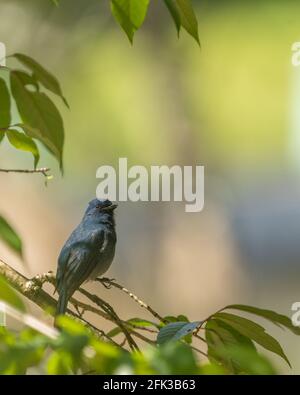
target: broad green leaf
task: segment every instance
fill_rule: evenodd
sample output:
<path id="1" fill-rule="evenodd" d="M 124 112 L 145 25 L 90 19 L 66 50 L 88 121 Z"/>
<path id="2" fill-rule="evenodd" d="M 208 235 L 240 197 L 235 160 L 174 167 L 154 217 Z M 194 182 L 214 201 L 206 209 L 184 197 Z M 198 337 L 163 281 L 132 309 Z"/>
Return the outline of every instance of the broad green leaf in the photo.
<path id="1" fill-rule="evenodd" d="M 197 365 L 195 356 L 191 348 L 187 345 L 182 343 L 173 342 L 169 342 L 159 347 L 153 348 L 154 349 L 145 350 L 144 354 L 146 357 L 146 363 L 155 371 L 151 374 L 170 375 L 176 375 L 197 374 L 199 370 Z"/>
<path id="2" fill-rule="evenodd" d="M 53 352 L 50 356 L 47 362 L 47 370 L 48 374 L 53 375 L 66 375 L 72 373 L 73 364 L 72 357 L 69 353 L 62 351 L 56 351 L 58 352 Z"/>
<path id="3" fill-rule="evenodd" d="M 15 72 L 11 72 L 10 76 L 12 93 L 17 105 L 17 107 L 23 122 L 22 126 L 20 125 L 28 136 L 40 140 L 59 161 L 62 170 L 62 158 L 64 139 L 64 130 L 62 118 L 56 107 L 50 99 L 43 93 L 30 91 L 23 85 L 22 81 Z"/>
<path id="4" fill-rule="evenodd" d="M 9 141 L 15 148 L 32 153 L 32 154 L 34 158 L 34 167 L 35 169 L 37 165 L 40 157 L 38 149 L 36 143 L 29 137 L 25 135 L 25 134 L 12 129 L 10 129 L 6 131 L 6 135 Z"/>
<path id="5" fill-rule="evenodd" d="M 255 346 L 250 338 L 243 335 L 237 331 L 232 327 L 226 323 L 220 320 L 215 319 L 208 321 L 208 322 L 205 328 L 207 336 L 212 335 L 210 334 L 215 334 L 221 339 L 223 344 L 230 345 L 242 345 L 243 347 L 247 347 L 255 350 Z"/>
<path id="6" fill-rule="evenodd" d="M 164 319 L 166 321 L 169 323 L 176 322 L 189 322 L 189 319 L 184 315 L 178 315 L 177 317 L 175 316 L 165 316 Z M 192 342 L 192 334 L 189 335 L 184 338 L 184 339 L 187 343 L 191 344 Z M 165 325 L 161 323 L 158 326 L 159 329 Z"/>
<path id="7" fill-rule="evenodd" d="M 2 239 L 10 248 L 16 252 L 22 257 L 22 242 L 19 236 L 18 235 L 9 223 L 1 216 L 0 217 L 0 239 Z"/>
<path id="8" fill-rule="evenodd" d="M 277 340 L 265 332 L 264 328 L 256 323 L 243 317 L 242 317 L 227 313 L 218 313 L 214 315 L 214 318 L 223 321 L 232 327 L 243 335 L 251 339 L 266 349 L 280 356 L 291 366 L 289 361 L 284 352 L 281 346 Z"/>
<path id="9" fill-rule="evenodd" d="M 128 361 L 128 357 L 122 349 L 115 346 L 107 342 L 100 341 L 94 338 L 91 343 L 91 348 L 95 351 L 95 355 L 89 360 L 89 365 L 91 370 L 95 371 L 96 373 L 105 374 L 114 374 L 116 370 L 120 365 L 124 366 L 124 361 L 125 363 Z"/>
<path id="10" fill-rule="evenodd" d="M 226 347 L 220 347 L 215 351 L 222 357 L 231 359 L 236 361 L 240 368 L 241 373 L 244 373 L 254 375 L 273 375 L 277 373 L 271 363 L 263 356 L 252 350 L 246 347 L 240 346 L 228 346 Z"/>
<path id="11" fill-rule="evenodd" d="M 26 86 L 30 86 L 34 87 L 36 91 L 39 91 L 39 86 L 37 81 L 34 77 L 34 76 L 29 74 L 26 72 L 18 70 L 14 70 L 14 72 L 18 78 L 22 83 L 24 87 Z"/>
<path id="12" fill-rule="evenodd" d="M 65 350 L 71 354 L 74 362 L 75 363 L 79 360 L 82 354 L 83 349 L 88 345 L 89 341 L 89 336 L 86 334 L 71 334 L 71 333 L 64 330 L 61 334 L 58 339 L 56 339 L 53 343 L 54 348 L 61 349 Z"/>
<path id="13" fill-rule="evenodd" d="M 200 44 L 198 29 L 198 22 L 190 0 L 176 0 L 176 2 L 178 10 L 180 16 L 181 24 L 186 31 Z"/>
<path id="14" fill-rule="evenodd" d="M 205 364 L 200 367 L 200 372 L 198 372 L 202 375 L 225 375 L 226 373 L 226 372 L 222 367 L 222 366 L 215 364 Z"/>
<path id="15" fill-rule="evenodd" d="M 0 129 L 0 144 L 3 139 L 5 135 L 4 131 L 1 131 Z"/>
<path id="16" fill-rule="evenodd" d="M 91 337 L 91 333 L 84 325 L 77 321 L 69 317 L 65 316 L 58 316 L 55 323 L 61 331 L 60 335 L 53 343 L 54 347 L 60 350 L 67 351 L 71 355 L 73 362 L 73 368 L 75 368 L 80 360 L 84 347 L 88 344 Z"/>
<path id="17" fill-rule="evenodd" d="M 178 37 L 180 32 L 181 26 L 181 20 L 179 11 L 176 4 L 175 5 L 174 0 L 164 0 L 164 2 L 170 13 L 176 26 Z"/>
<path id="18" fill-rule="evenodd" d="M 230 305 L 225 307 L 224 310 L 227 309 L 234 309 L 247 312 L 264 318 L 270 321 L 276 325 L 283 326 L 287 328 L 297 335 L 300 335 L 300 328 L 293 325 L 291 319 L 288 317 L 277 313 L 271 310 L 268 310 L 255 307 L 246 305 L 239 305 L 235 304 L 237 305 Z"/>
<path id="19" fill-rule="evenodd" d="M 132 43 L 135 31 L 139 29 L 143 22 L 146 16 L 149 4 L 149 0 L 111 0 L 111 10 L 116 20 L 120 25 L 123 29 L 127 35 L 131 43 Z"/>
<path id="20" fill-rule="evenodd" d="M 10 126 L 11 121 L 10 106 L 10 96 L 7 85 L 6 85 L 5 81 L 1 78 L 0 79 L 0 128 L 4 128 L 4 129 Z M 0 133 L 0 141 L 1 141 L 3 137 L 3 133 Z"/>
<path id="21" fill-rule="evenodd" d="M 6 302 L 16 308 L 22 311 L 25 311 L 25 306 L 22 300 L 17 294 L 7 283 L 4 277 L 0 275 L 0 300 Z"/>
<path id="22" fill-rule="evenodd" d="M 53 75 L 37 62 L 32 58 L 26 55 L 19 53 L 12 55 L 21 62 L 24 66 L 28 68 L 33 72 L 33 76 L 47 89 L 56 95 L 60 96 L 68 108 L 68 103 L 64 97 L 59 83 L 57 79 Z"/>
<path id="23" fill-rule="evenodd" d="M 208 322 L 205 328 L 205 335 L 208 346 L 208 355 L 211 362 L 221 362 L 223 366 L 227 368 L 231 373 L 236 373 L 241 371 L 241 367 L 237 361 L 231 359 L 219 354 L 218 351 L 220 347 L 235 346 L 248 347 L 246 348 L 251 349 L 255 352 L 256 351 L 255 347 L 253 343 L 249 338 L 244 336 L 238 332 L 233 328 L 224 322 L 218 320 L 212 319 L 208 321 Z"/>
<path id="24" fill-rule="evenodd" d="M 77 321 L 67 316 L 63 315 L 56 317 L 56 324 L 59 328 L 72 335 L 87 335 L 87 337 L 90 333 L 89 331 L 84 325 Z"/>
<path id="25" fill-rule="evenodd" d="M 172 322 L 189 322 L 188 318 L 184 315 L 178 315 L 177 317 L 175 316 L 166 316 L 165 315 L 164 320 L 171 323 Z"/>
<path id="26" fill-rule="evenodd" d="M 40 363 L 44 355 L 45 350 L 48 344 L 48 339 L 34 331 L 26 329 L 21 332 L 11 331 L 1 326 L 0 331 L 0 370 L 1 374 L 25 374 L 28 368 L 34 366 L 39 366 Z"/>
<path id="27" fill-rule="evenodd" d="M 157 343 L 159 344 L 163 344 L 170 341 L 174 341 L 179 340 L 184 337 L 192 333 L 201 323 L 201 321 L 198 321 L 189 323 L 185 322 L 176 322 L 168 324 L 160 329 L 160 330 L 157 337 Z"/>

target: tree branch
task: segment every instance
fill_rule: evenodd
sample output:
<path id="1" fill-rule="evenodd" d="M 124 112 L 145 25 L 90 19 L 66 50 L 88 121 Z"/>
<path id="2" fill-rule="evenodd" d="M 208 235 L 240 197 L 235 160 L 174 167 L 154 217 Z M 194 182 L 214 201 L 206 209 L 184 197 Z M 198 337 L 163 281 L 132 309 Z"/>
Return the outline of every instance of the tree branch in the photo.
<path id="1" fill-rule="evenodd" d="M 123 348 L 124 340 L 120 345 L 102 330 L 98 328 L 84 318 L 85 312 L 90 312 L 105 319 L 116 324 L 120 329 L 120 333 L 123 333 L 128 344 L 131 350 L 139 350 L 138 346 L 133 337 L 155 346 L 156 342 L 137 331 L 146 331 L 152 334 L 157 332 L 156 330 L 137 326 L 132 323 L 122 320 L 109 303 L 82 288 L 78 288 L 80 293 L 98 307 L 83 302 L 73 297 L 69 301 L 77 311 L 75 312 L 67 308 L 67 313 L 75 318 L 91 329 L 97 336 L 105 339 L 119 347 Z M 50 308 L 50 315 L 55 316 L 57 301 L 42 288 L 45 283 L 49 283 L 56 286 L 56 279 L 53 273 L 49 272 L 41 275 L 38 275 L 31 279 L 27 278 L 0 259 L 0 275 L 4 276 L 8 284 L 34 303 L 44 310 Z M 142 307 L 146 309 L 157 319 L 161 322 L 166 324 L 169 322 L 164 318 L 151 307 L 127 289 L 113 280 L 104 278 L 96 280 L 106 287 L 114 287 L 124 292 Z M 196 331 L 193 335 L 200 340 L 206 343 L 205 339 L 201 338 Z"/>
<path id="2" fill-rule="evenodd" d="M 150 344 L 155 345 L 155 342 L 134 330 L 129 323 L 120 319 L 112 307 L 108 303 L 101 299 L 96 295 L 91 294 L 82 288 L 78 290 L 94 303 L 103 309 L 104 308 L 105 312 L 95 307 L 77 300 L 73 296 L 70 300 L 70 303 L 77 308 L 77 314 L 68 308 L 67 313 L 74 317 L 93 330 L 98 336 L 103 337 L 120 347 L 121 346 L 117 343 L 103 331 L 95 326 L 85 319 L 83 318 L 83 314 L 87 311 L 91 312 L 118 325 L 123 333 L 129 345 L 132 350 L 138 350 L 138 347 L 132 336 L 134 336 Z M 0 259 L 0 275 L 4 276 L 9 285 L 19 292 L 31 301 L 43 309 L 43 310 L 51 308 L 49 313 L 53 316 L 56 309 L 57 301 L 50 295 L 42 289 L 43 284 L 47 282 L 55 286 L 55 277 L 53 273 L 49 272 L 29 279 Z M 82 313 L 78 313 L 79 308 L 82 308 Z"/>
<path id="3" fill-rule="evenodd" d="M 14 269 L 2 260 L 0 258 L 0 274 L 6 279 L 7 283 L 31 301 L 43 309 L 43 310 L 51 308 L 49 312 L 53 316 L 56 309 L 57 302 L 55 299 L 42 289 L 40 285 L 34 281 L 27 278 Z M 105 332 L 97 328 L 85 320 L 77 314 L 68 309 L 66 312 L 80 321 L 86 326 L 89 325 L 98 337 L 105 338 L 116 345 L 120 346 L 104 333 Z"/>
<path id="4" fill-rule="evenodd" d="M 49 177 L 48 171 L 49 173 L 50 169 L 45 167 L 44 168 L 30 169 L 0 169 L 0 172 L 9 173 L 19 173 L 32 174 L 39 173 L 45 176 L 45 177 Z"/>
<path id="5" fill-rule="evenodd" d="M 167 323 L 169 322 L 165 319 L 150 306 L 140 299 L 126 288 L 123 286 L 108 278 L 97 278 L 95 281 L 99 282 L 107 288 L 112 286 L 124 292 L 125 293 L 136 302 L 143 308 L 147 309 L 154 317 L 163 323 Z"/>

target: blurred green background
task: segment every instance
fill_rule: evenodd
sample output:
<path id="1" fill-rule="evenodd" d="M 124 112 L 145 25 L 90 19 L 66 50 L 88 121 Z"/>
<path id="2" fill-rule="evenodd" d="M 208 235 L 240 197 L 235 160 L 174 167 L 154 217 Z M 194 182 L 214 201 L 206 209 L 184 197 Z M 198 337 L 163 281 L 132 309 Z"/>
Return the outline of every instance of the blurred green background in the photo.
<path id="1" fill-rule="evenodd" d="M 27 268 L 1 244 L 1 256 L 29 275 L 56 269 L 56 260 L 64 241 L 80 219 L 88 201 L 94 197 L 97 185 L 96 170 L 101 165 L 117 165 L 119 157 L 127 157 L 130 165 L 205 165 L 205 209 L 200 214 L 185 213 L 183 203 L 120 203 L 117 213 L 118 246 L 116 259 L 107 276 L 115 278 L 165 314 L 186 313 L 190 319 L 200 319 L 218 308 L 231 303 L 245 303 L 274 309 L 290 317 L 292 303 L 299 300 L 300 180 L 300 69 L 291 65 L 291 44 L 300 40 L 300 3 L 294 0 L 218 1 L 195 1 L 199 23 L 201 49 L 184 32 L 178 42 L 174 25 L 161 1 L 152 1 L 145 25 L 137 33 L 132 47 L 111 16 L 108 2 L 99 0 L 62 0 L 58 9 L 48 0 L 1 0 L 0 40 L 6 44 L 8 54 L 20 52 L 33 56 L 59 78 L 71 109 L 66 111 L 57 101 L 65 122 L 66 138 L 64 159 L 65 175 L 61 178 L 55 161 L 45 152 L 40 165 L 50 166 L 55 179 L 45 188 L 39 175 L 1 175 L 1 210 L 24 239 Z M 0 148 L 0 167 L 32 167 L 30 154 L 21 154 L 3 143 Z M 279 332 L 276 336 L 281 340 L 294 367 L 292 371 L 280 364 L 281 372 L 300 373 L 299 345 L 293 336 Z M 116 310 L 125 318 L 140 313 L 131 302 L 112 291 L 99 291 L 116 306 Z M 42 313 L 31 306 L 37 316 Z"/>

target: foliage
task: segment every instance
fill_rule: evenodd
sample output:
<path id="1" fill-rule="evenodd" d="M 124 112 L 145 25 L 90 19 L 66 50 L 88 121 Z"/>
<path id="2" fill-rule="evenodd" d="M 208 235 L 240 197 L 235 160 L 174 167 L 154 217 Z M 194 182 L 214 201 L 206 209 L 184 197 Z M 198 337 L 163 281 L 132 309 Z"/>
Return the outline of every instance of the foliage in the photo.
<path id="1" fill-rule="evenodd" d="M 0 142 L 6 137 L 8 141 L 14 148 L 31 153 L 34 159 L 34 168 L 37 167 L 40 157 L 39 149 L 36 143 L 38 141 L 59 161 L 61 169 L 63 169 L 63 158 L 64 128 L 62 118 L 56 106 L 46 93 L 41 91 L 42 87 L 54 94 L 60 96 L 65 104 L 68 105 L 63 95 L 59 84 L 56 78 L 42 66 L 33 59 L 23 54 L 18 53 L 11 56 L 15 58 L 29 70 L 29 72 L 17 69 L 11 69 L 7 67 L 0 67 L 3 72 L 8 70 L 10 84 L 7 86 L 5 79 L 0 76 Z M 22 258 L 22 242 L 17 233 L 4 217 L 0 216 L 0 238 Z M 14 99 L 18 111 L 18 115 L 21 122 L 13 123 L 12 118 L 12 102 Z"/>
<path id="2" fill-rule="evenodd" d="M 0 374 L 26 374 L 29 368 L 34 368 L 36 372 L 44 372 L 50 374 L 115 374 L 119 373 L 150 374 L 276 374 L 275 370 L 268 358 L 257 350 L 257 345 L 290 363 L 279 342 L 265 331 L 264 327 L 248 318 L 226 311 L 232 310 L 255 315 L 299 335 L 300 329 L 293 326 L 289 318 L 273 311 L 244 305 L 233 305 L 227 306 L 206 318 L 191 322 L 185 315 L 162 317 L 154 313 L 155 321 L 136 317 L 120 323 L 119 317 L 105 305 L 104 313 L 112 315 L 117 326 L 104 334 L 92 325 L 84 325 L 76 320 L 66 316 L 58 317 L 57 324 L 60 329 L 53 336 L 27 327 L 18 333 L 11 331 L 4 327 L 0 328 Z M 68 104 L 59 83 L 55 77 L 35 60 L 24 54 L 17 53 L 11 56 L 23 66 L 25 70 L 1 67 L 1 71 L 9 73 L 8 78 L 0 77 L 0 142 L 5 138 L 16 149 L 30 153 L 34 160 L 34 169 L 39 164 L 40 155 L 38 143 L 43 145 L 58 161 L 63 171 L 64 128 L 62 118 L 55 104 L 48 94 L 58 96 L 68 108 Z M 111 12 L 132 43 L 136 31 L 142 26 L 147 15 L 150 0 L 110 0 Z M 178 36 L 182 28 L 199 43 L 198 23 L 191 0 L 162 0 L 175 24 Z M 25 307 L 23 302 L 7 283 L 4 278 L 0 277 L 0 300 L 16 309 L 16 315 L 25 324 L 33 321 L 24 318 Z M 22 257 L 22 242 L 15 230 L 4 218 L 0 216 L 0 238 L 18 254 Z M 132 337 L 148 343 L 141 352 L 136 349 L 130 352 L 126 349 Z M 20 121 L 13 123 L 11 114 L 14 101 Z M 51 0 L 54 4 L 59 5 L 59 0 Z M 40 322 L 39 327 L 44 328 L 44 324 Z"/>
<path id="3" fill-rule="evenodd" d="M 19 236 L 18 235 L 9 223 L 1 216 L 0 217 L 0 239 L 20 256 L 22 257 L 22 242 Z"/>
<path id="4" fill-rule="evenodd" d="M 150 0 L 111 0 L 111 10 L 113 15 L 128 37 L 131 43 L 132 43 L 135 32 L 140 28 L 144 21 L 147 13 Z M 179 36 L 182 27 L 188 33 L 200 44 L 197 19 L 192 5 L 191 0 L 164 0 L 163 2 L 170 14 L 175 24 L 178 35 Z"/>
<path id="5" fill-rule="evenodd" d="M 133 38 L 135 33 L 143 24 L 147 14 L 150 0 L 110 0 L 111 12 L 117 22 L 125 32 L 131 43 L 133 42 Z M 192 4 L 192 0 L 163 0 L 163 3 L 166 7 L 175 25 L 179 37 L 181 29 L 182 28 L 196 40 L 199 45 L 200 43 L 198 29 L 198 21 Z M 59 6 L 59 0 L 51 0 L 55 5 Z"/>
<path id="6" fill-rule="evenodd" d="M 0 76 L 0 143 L 6 137 L 11 146 L 19 150 L 31 153 L 34 161 L 35 170 L 40 160 L 40 152 L 36 142 L 40 142 L 59 162 L 61 170 L 63 170 L 64 127 L 62 118 L 55 104 L 42 89 L 60 97 L 68 108 L 69 107 L 58 81 L 53 75 L 35 60 L 27 55 L 17 53 L 9 57 L 14 58 L 22 64 L 26 70 L 12 69 L 0 66 L 0 71 L 9 71 L 9 87 L 4 77 Z M 111 11 L 115 19 L 123 29 L 132 43 L 134 34 L 142 25 L 146 17 L 150 0 L 110 0 Z M 179 36 L 181 28 L 185 29 L 199 44 L 198 22 L 190 0 L 163 0 L 174 22 Z M 0 216 L 0 238 L 22 257 L 22 243 L 17 233 L 4 218 Z M 21 122 L 13 123 L 12 118 L 12 101 L 15 102 Z M 51 0 L 55 5 L 59 7 L 59 0 Z"/>
<path id="7" fill-rule="evenodd" d="M 218 349 L 219 360 L 215 359 L 210 362 L 201 363 L 193 351 L 187 344 L 178 342 L 170 342 L 158 347 L 148 347 L 141 353 L 137 351 L 131 353 L 112 344 L 102 341 L 84 326 L 68 317 L 63 316 L 58 319 L 61 330 L 55 340 L 30 329 L 26 329 L 17 334 L 2 328 L 0 332 L 0 374 L 25 374 L 29 368 L 35 368 L 35 373 L 62 374 L 119 374 L 123 373 L 130 374 L 221 374 L 232 373 L 232 369 L 227 365 L 218 362 L 223 358 L 234 361 L 237 372 L 252 374 L 263 373 L 274 374 L 275 370 L 269 361 L 255 351 L 248 348 L 235 347 L 231 346 Z"/>
<path id="8" fill-rule="evenodd" d="M 34 159 L 34 169 L 38 164 L 40 156 L 35 140 L 39 141 L 59 162 L 61 169 L 63 168 L 63 158 L 64 128 L 62 118 L 55 104 L 41 88 L 61 97 L 65 104 L 67 104 L 57 80 L 52 74 L 30 57 L 19 53 L 10 56 L 16 59 L 30 71 L 26 71 L 17 69 L 11 69 L 6 67 L 1 69 L 9 72 L 9 78 L 10 84 L 8 88 L 4 79 L 0 77 L 0 101 L 1 105 L 0 120 L 0 131 L 2 139 L 6 135 L 11 145 L 20 150 L 27 151 L 33 155 Z M 11 105 L 14 99 L 18 112 L 18 116 L 21 122 L 13 123 L 11 115 L 12 112 Z"/>
<path id="9" fill-rule="evenodd" d="M 278 341 L 265 331 L 264 327 L 249 319 L 239 315 L 228 313 L 227 310 L 237 310 L 255 315 L 289 330 L 295 334 L 300 335 L 300 329 L 292 326 L 289 318 L 273 311 L 245 305 L 231 305 L 219 310 L 203 320 L 191 322 L 183 315 L 166 317 L 152 321 L 141 318 L 133 318 L 112 329 L 105 334 L 93 326 L 86 325 L 86 321 L 80 322 L 82 314 L 78 315 L 78 319 L 67 316 L 59 316 L 56 321 L 59 331 L 53 333 L 53 328 L 45 333 L 43 322 L 34 327 L 40 331 L 26 328 L 18 334 L 3 327 L 0 334 L 0 374 L 25 374 L 29 368 L 34 368 L 36 373 L 62 374 L 176 374 L 276 374 L 276 370 L 268 357 L 257 350 L 258 345 L 282 358 L 291 366 L 289 361 Z M 16 308 L 25 310 L 16 294 L 2 279 L 0 298 Z M 147 343 L 142 350 L 128 350 L 126 345 L 128 341 L 128 334 Z M 27 318 L 19 318 L 24 323 L 33 321 Z M 28 317 L 23 314 L 18 317 Z M 152 314 L 159 317 L 157 313 Z"/>

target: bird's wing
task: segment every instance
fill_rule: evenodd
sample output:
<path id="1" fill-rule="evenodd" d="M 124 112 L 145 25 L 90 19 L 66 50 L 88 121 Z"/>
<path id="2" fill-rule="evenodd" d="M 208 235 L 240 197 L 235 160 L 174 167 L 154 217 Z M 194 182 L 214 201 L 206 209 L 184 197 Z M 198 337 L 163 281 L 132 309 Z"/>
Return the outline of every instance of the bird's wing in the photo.
<path id="1" fill-rule="evenodd" d="M 105 243 L 105 232 L 101 229 L 81 233 L 80 237 L 76 237 L 75 241 L 70 243 L 67 242 L 65 246 L 62 250 L 58 260 L 57 281 L 57 287 L 58 291 L 63 288 L 67 290 L 68 293 L 72 294 L 89 276 L 97 264 L 97 256 Z"/>

